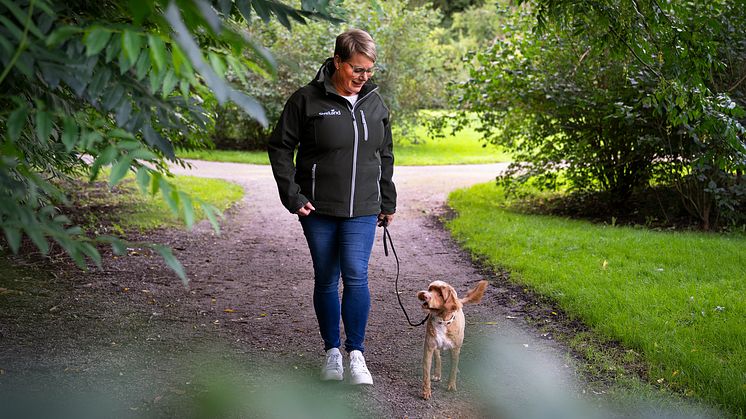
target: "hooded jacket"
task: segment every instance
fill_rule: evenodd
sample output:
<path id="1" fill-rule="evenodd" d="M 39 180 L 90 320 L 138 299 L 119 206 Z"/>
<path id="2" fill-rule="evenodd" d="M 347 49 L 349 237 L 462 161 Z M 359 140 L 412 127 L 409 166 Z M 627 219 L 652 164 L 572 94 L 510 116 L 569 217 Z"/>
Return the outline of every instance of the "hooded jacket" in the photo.
<path id="1" fill-rule="evenodd" d="M 392 180 L 394 159 L 389 114 L 376 85 L 369 80 L 363 86 L 354 105 L 336 92 L 331 77 L 335 69 L 330 57 L 321 67 L 312 81 L 291 95 L 269 140 L 268 153 L 282 203 L 292 214 L 310 201 L 318 214 L 342 217 L 353 217 L 383 213 L 392 214 L 396 211 L 396 190 Z M 294 164 L 293 157 L 297 146 L 297 153 Z"/>

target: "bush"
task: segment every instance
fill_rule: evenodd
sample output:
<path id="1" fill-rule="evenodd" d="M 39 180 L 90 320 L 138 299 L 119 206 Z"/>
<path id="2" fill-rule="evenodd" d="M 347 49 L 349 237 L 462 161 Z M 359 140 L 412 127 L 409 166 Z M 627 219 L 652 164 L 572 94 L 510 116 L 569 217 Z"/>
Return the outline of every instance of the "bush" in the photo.
<path id="1" fill-rule="evenodd" d="M 577 191 L 605 190 L 616 204 L 625 204 L 633 191 L 659 183 L 674 185 L 681 195 L 682 203 L 708 229 L 720 223 L 737 223 L 744 200 L 742 172 L 746 165 L 744 138 L 743 69 L 729 69 L 745 60 L 746 34 L 733 29 L 744 24 L 744 11 L 726 2 L 690 2 L 660 7 L 647 2 L 638 8 L 603 0 L 587 5 L 569 1 L 541 0 L 510 9 L 501 9 L 506 34 L 489 48 L 470 56 L 470 79 L 454 87 L 464 122 L 467 112 L 478 112 L 483 119 L 484 137 L 513 151 L 516 162 L 502 179 L 507 185 L 532 179 L 544 189 L 565 186 Z"/>

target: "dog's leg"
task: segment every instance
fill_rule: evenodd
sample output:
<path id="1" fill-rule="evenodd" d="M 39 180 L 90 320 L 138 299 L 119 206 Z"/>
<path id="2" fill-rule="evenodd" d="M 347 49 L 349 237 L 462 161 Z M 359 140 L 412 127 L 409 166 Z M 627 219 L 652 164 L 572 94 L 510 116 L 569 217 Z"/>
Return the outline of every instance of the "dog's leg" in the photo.
<path id="1" fill-rule="evenodd" d="M 424 350 L 423 363 L 423 388 L 422 395 L 423 399 L 428 400 L 431 396 L 431 386 L 430 375 L 432 363 L 432 359 L 434 348 L 429 348 L 426 343 Z"/>
<path id="2" fill-rule="evenodd" d="M 460 347 L 455 347 L 451 349 L 451 367 L 448 385 L 448 391 L 456 391 L 456 382 L 458 370 L 458 366 L 460 353 Z"/>
<path id="3" fill-rule="evenodd" d="M 435 349 L 434 351 L 435 365 L 435 369 L 432 377 L 432 381 L 437 382 L 441 381 L 442 373 L 441 354 L 439 349 Z"/>

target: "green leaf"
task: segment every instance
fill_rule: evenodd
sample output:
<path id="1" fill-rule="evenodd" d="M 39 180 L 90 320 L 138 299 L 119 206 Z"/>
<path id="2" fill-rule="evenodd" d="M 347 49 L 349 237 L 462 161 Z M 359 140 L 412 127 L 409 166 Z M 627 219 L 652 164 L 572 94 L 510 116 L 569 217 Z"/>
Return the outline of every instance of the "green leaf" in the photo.
<path id="1" fill-rule="evenodd" d="M 182 265 L 174 256 L 171 249 L 167 247 L 160 245 L 151 245 L 151 247 L 159 253 L 167 264 L 177 275 L 182 281 L 182 282 L 186 288 L 189 282 L 185 274 L 184 269 Z"/>
<path id="2" fill-rule="evenodd" d="M 99 26 L 92 26 L 86 33 L 83 41 L 87 48 L 86 53 L 87 56 L 92 56 L 99 53 L 107 44 L 112 34 L 112 32 Z"/>
<path id="3" fill-rule="evenodd" d="M 76 144 L 78 140 L 78 132 L 79 128 L 74 118 L 70 116 L 66 116 L 64 119 L 64 128 L 62 136 L 62 141 L 66 148 L 67 153 L 68 152 L 72 151 Z"/>
<path id="4" fill-rule="evenodd" d="M 139 33 L 129 30 L 125 30 L 122 36 L 122 47 L 126 57 L 130 62 L 135 63 L 140 53 L 141 45 L 141 37 Z"/>
<path id="5" fill-rule="evenodd" d="M 163 80 L 162 97 L 166 98 L 173 90 L 179 80 L 175 73 L 172 69 L 168 69 L 165 76 Z"/>
<path id="6" fill-rule="evenodd" d="M 74 247 L 70 244 L 63 246 L 78 267 L 83 270 L 87 270 L 87 265 L 83 256 L 78 248 L 79 247 Z"/>
<path id="7" fill-rule="evenodd" d="M 185 70 L 187 66 L 187 62 L 186 58 L 180 48 L 176 45 L 172 45 L 172 60 L 173 68 L 176 74 L 181 77 L 185 76 Z"/>
<path id="8" fill-rule="evenodd" d="M 15 3 L 9 0 L 0 0 L 0 3 L 4 5 L 15 17 L 19 22 L 23 22 L 24 24 L 33 35 L 40 39 L 46 38 L 33 21 L 28 19 L 28 11 L 20 9 Z"/>
<path id="9" fill-rule="evenodd" d="M 239 11 L 244 18 L 247 22 L 250 20 L 251 14 L 251 7 L 250 3 L 252 3 L 248 0 L 236 0 L 236 4 Z"/>
<path id="10" fill-rule="evenodd" d="M 13 227 L 8 226 L 4 226 L 3 228 L 7 242 L 11 249 L 14 254 L 18 253 L 20 246 L 22 234 L 20 229 Z"/>
<path id="11" fill-rule="evenodd" d="M 152 14 L 154 10 L 154 6 L 155 2 L 147 0 L 128 0 L 129 8 L 133 18 L 134 25 L 139 26 Z"/>
<path id="12" fill-rule="evenodd" d="M 112 168 L 110 175 L 109 182 L 109 187 L 111 188 L 117 184 L 126 176 L 129 169 L 132 164 L 132 158 L 127 156 L 121 158 Z"/>
<path id="13" fill-rule="evenodd" d="M 121 240 L 117 239 L 112 239 L 111 242 L 112 249 L 115 255 L 125 255 L 126 253 L 127 247 L 125 242 Z"/>
<path id="14" fill-rule="evenodd" d="M 131 140 L 135 143 L 137 144 L 136 137 L 131 133 L 120 128 L 114 128 L 108 132 L 108 136 L 110 137 L 117 138 L 125 140 Z M 121 144 L 119 148 L 122 148 Z"/>
<path id="15" fill-rule="evenodd" d="M 79 245 L 80 251 L 94 261 L 94 262 L 98 268 L 101 268 L 101 258 L 100 254 L 95 247 L 90 244 L 91 243 L 81 242 Z"/>
<path id="16" fill-rule="evenodd" d="M 26 124 L 28 113 L 28 109 L 26 105 L 22 105 L 13 111 L 8 118 L 7 122 L 7 126 L 8 134 L 10 141 L 14 142 L 18 140 L 22 131 Z"/>
<path id="17" fill-rule="evenodd" d="M 226 55 L 226 59 L 229 65 L 232 69 L 234 74 L 238 77 L 242 84 L 247 84 L 247 81 L 245 73 L 247 69 L 237 58 L 231 55 Z"/>
<path id="18" fill-rule="evenodd" d="M 99 235 L 95 240 L 99 242 L 106 243 L 110 244 L 115 255 L 120 256 L 126 254 L 127 248 L 128 243 L 125 241 L 117 237 L 109 235 Z"/>
<path id="19" fill-rule="evenodd" d="M 149 51 L 151 60 L 155 65 L 159 72 L 164 70 L 166 66 L 167 57 L 167 53 L 165 45 L 163 41 L 160 36 L 150 34 L 148 37 Z"/>
<path id="20" fill-rule="evenodd" d="M 136 180 L 137 184 L 142 194 L 148 193 L 148 189 L 151 179 L 148 168 L 142 166 L 137 169 Z"/>
<path id="21" fill-rule="evenodd" d="M 7 30 L 15 37 L 17 41 L 23 40 L 23 33 L 20 28 L 11 21 L 6 17 L 0 13 L 0 24 Z"/>
<path id="22" fill-rule="evenodd" d="M 247 114 L 258 122 L 264 127 L 268 127 L 269 123 L 263 108 L 256 100 L 236 90 L 230 89 L 228 93 L 231 100 L 244 110 Z"/>
<path id="23" fill-rule="evenodd" d="M 216 34 L 220 34 L 221 30 L 221 19 L 217 14 L 215 10 L 210 3 L 205 0 L 194 0 L 203 17 L 212 31 Z"/>
<path id="24" fill-rule="evenodd" d="M 136 77 L 138 81 L 143 79 L 151 67 L 150 58 L 148 51 L 143 50 L 140 55 L 135 67 Z"/>
<path id="25" fill-rule="evenodd" d="M 91 166 L 90 182 L 96 179 L 98 175 L 100 168 L 113 162 L 116 157 L 118 153 L 117 149 L 113 145 L 109 145 L 94 161 Z"/>
<path id="26" fill-rule="evenodd" d="M 167 72 L 158 70 L 154 71 L 149 72 L 150 90 L 152 93 L 156 93 L 159 90 Z"/>
<path id="27" fill-rule="evenodd" d="M 144 148 L 139 148 L 129 153 L 130 157 L 134 160 L 138 160 L 153 161 L 157 160 L 158 158 L 156 154 Z"/>
<path id="28" fill-rule="evenodd" d="M 43 143 L 47 142 L 51 134 L 52 128 L 52 117 L 50 113 L 44 110 L 37 110 L 35 118 L 36 132 L 38 141 Z"/>
<path id="29" fill-rule="evenodd" d="M 192 201 L 189 195 L 183 192 L 179 191 L 178 193 L 181 205 L 184 213 L 184 219 L 187 226 L 190 230 L 193 226 L 195 219 L 194 209 Z"/>
<path id="30" fill-rule="evenodd" d="M 208 57 L 212 67 L 219 76 L 224 77 L 226 70 L 226 66 L 224 62 L 219 55 L 213 52 L 209 52 Z"/>
<path id="31" fill-rule="evenodd" d="M 180 89 L 182 96 L 186 99 L 188 99 L 190 91 L 190 84 L 188 80 L 182 79 L 180 82 Z"/>
<path id="32" fill-rule="evenodd" d="M 160 188 L 162 177 L 159 172 L 155 172 L 151 173 L 151 179 L 150 183 L 151 195 L 154 195 L 158 193 Z"/>
<path id="33" fill-rule="evenodd" d="M 26 233 L 42 254 L 46 255 L 49 250 L 49 244 L 41 230 L 40 224 L 35 223 L 33 224 L 25 224 L 24 229 Z"/>
<path id="34" fill-rule="evenodd" d="M 47 47 L 56 47 L 64 42 L 72 36 L 83 31 L 81 28 L 76 26 L 64 26 L 59 28 L 54 31 L 47 37 L 46 42 Z"/>
<path id="35" fill-rule="evenodd" d="M 222 213 L 218 209 L 211 205 L 201 200 L 197 200 L 203 211 L 209 220 L 214 230 L 218 234 L 220 234 L 220 226 L 218 222 L 217 217 L 222 217 Z"/>

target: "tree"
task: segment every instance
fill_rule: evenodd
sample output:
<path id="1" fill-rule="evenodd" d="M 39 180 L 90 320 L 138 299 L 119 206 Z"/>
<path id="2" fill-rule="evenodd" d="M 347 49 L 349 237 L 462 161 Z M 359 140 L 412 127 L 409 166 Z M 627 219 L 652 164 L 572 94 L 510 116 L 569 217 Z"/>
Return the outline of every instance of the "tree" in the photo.
<path id="1" fill-rule="evenodd" d="M 450 67 L 457 58 L 440 42 L 439 13 L 427 7 L 408 7 L 406 1 L 400 0 L 358 2 L 346 0 L 329 7 L 335 16 L 344 19 L 344 25 L 327 21 L 315 21 L 289 32 L 284 30 L 277 21 L 267 25 L 250 25 L 251 35 L 269 47 L 277 62 L 277 78 L 266 77 L 259 72 L 247 75 L 246 80 L 238 80 L 245 90 L 265 104 L 271 129 L 281 112 L 284 103 L 294 90 L 308 83 L 325 59 L 332 55 L 336 36 L 341 32 L 352 27 L 364 29 L 371 34 L 377 45 L 379 70 L 372 80 L 378 84 L 398 128 L 415 123 L 418 109 L 440 107 L 447 105 L 444 84 L 450 74 Z M 220 109 L 215 136 L 216 146 L 227 148 L 264 148 L 269 130 L 245 118 L 230 107 Z"/>
<path id="2" fill-rule="evenodd" d="M 194 205 L 201 205 L 217 230 L 216 210 L 179 191 L 167 180 L 169 163 L 185 164 L 175 155 L 175 147 L 202 147 L 201 136 L 193 135 L 211 122 L 212 115 L 200 105 L 207 99 L 223 104 L 232 101 L 255 120 L 266 125 L 268 120 L 260 103 L 226 83 L 223 76 L 228 68 L 240 75 L 252 70 L 273 73 L 276 67 L 271 55 L 248 35 L 243 26 L 255 14 L 266 23 L 275 18 L 289 29 L 291 20 L 302 24 L 312 17 L 330 18 L 326 11 L 328 1 L 304 0 L 299 10 L 273 0 L 203 1 L 131 0 L 125 4 L 113 1 L 89 2 L 82 1 L 54 2 L 47 0 L 0 1 L 0 61 L 4 64 L 0 77 L 0 127 L 2 134 L 2 153 L 0 157 L 0 223 L 9 249 L 18 253 L 24 235 L 44 254 L 49 251 L 49 239 L 58 243 L 81 268 L 87 266 L 87 259 L 101 265 L 97 244 L 108 243 L 118 255 L 124 252 L 126 244 L 121 238 L 88 234 L 65 217 L 65 181 L 74 175 L 85 175 L 95 180 L 103 167 L 111 166 L 108 184 L 114 187 L 129 172 L 134 172 L 142 192 L 160 193 L 174 211 L 183 211 L 187 225 L 192 225 Z M 185 282 L 184 270 L 166 246 L 148 245 L 159 252 Z"/>
<path id="3" fill-rule="evenodd" d="M 684 206 L 699 218 L 705 230 L 716 224 L 720 216 L 730 216 L 731 222 L 742 212 L 744 184 L 740 174 L 746 165 L 743 121 L 745 104 L 737 92 L 743 72 L 729 69 L 744 62 L 744 33 L 734 30 L 744 24 L 744 10 L 729 1 L 660 3 L 655 0 L 622 2 L 597 0 L 582 3 L 560 0 L 525 1 L 517 14 L 504 16 L 508 34 L 491 48 L 476 55 L 477 64 L 471 68 L 471 79 L 459 87 L 462 110 L 478 111 L 487 121 L 483 124 L 485 136 L 518 152 L 510 174 L 520 176 L 506 180 L 538 179 L 541 186 L 554 187 L 564 178 L 571 188 L 607 191 L 617 202 L 624 202 L 632 191 L 654 182 L 671 184 L 679 190 Z"/>

